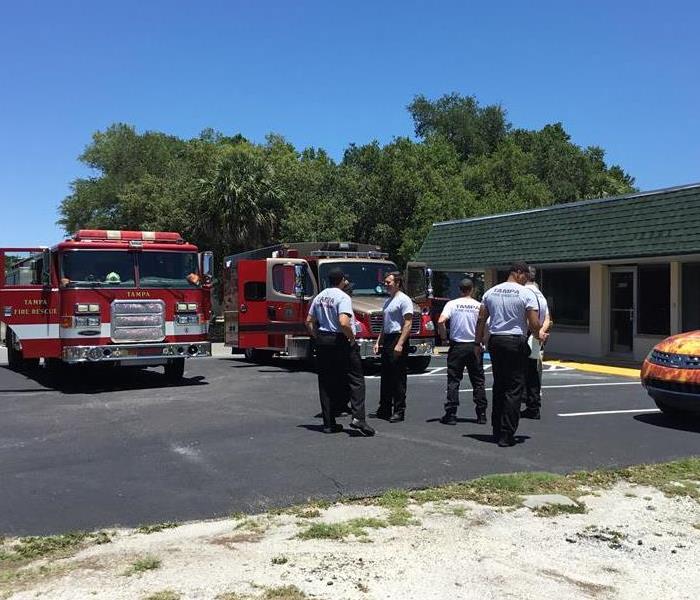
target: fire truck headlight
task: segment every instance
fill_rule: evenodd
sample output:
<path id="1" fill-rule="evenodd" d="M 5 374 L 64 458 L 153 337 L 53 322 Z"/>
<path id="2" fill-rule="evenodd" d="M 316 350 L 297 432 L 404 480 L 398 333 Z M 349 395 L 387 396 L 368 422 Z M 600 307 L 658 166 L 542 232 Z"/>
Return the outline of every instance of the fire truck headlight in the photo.
<path id="1" fill-rule="evenodd" d="M 103 354 L 101 349 L 97 347 L 94 347 L 89 350 L 88 357 L 91 360 L 99 360 L 102 356 Z"/>
<path id="2" fill-rule="evenodd" d="M 98 304 L 90 304 L 79 303 L 75 305 L 74 313 L 79 314 L 98 313 L 100 312 L 100 308 Z"/>
<path id="3" fill-rule="evenodd" d="M 74 319 L 74 327 L 100 327 L 101 322 L 99 317 L 87 316 L 76 316 Z"/>
<path id="4" fill-rule="evenodd" d="M 198 315 L 177 315 L 176 320 L 177 324 L 181 325 L 194 324 L 199 324 L 199 319 Z"/>
<path id="5" fill-rule="evenodd" d="M 191 312 L 196 312 L 197 310 L 197 304 L 195 303 L 188 303 L 187 306 L 187 310 Z"/>
<path id="6" fill-rule="evenodd" d="M 176 306 L 176 311 L 179 312 L 185 312 L 189 309 L 186 307 L 188 307 L 187 303 L 177 303 Z"/>

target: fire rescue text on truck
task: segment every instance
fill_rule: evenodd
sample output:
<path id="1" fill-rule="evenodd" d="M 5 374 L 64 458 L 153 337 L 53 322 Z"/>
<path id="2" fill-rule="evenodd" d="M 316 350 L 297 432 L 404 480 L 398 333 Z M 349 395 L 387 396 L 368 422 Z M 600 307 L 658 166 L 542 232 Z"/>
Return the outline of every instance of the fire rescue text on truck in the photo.
<path id="1" fill-rule="evenodd" d="M 291 359 L 308 359 L 312 356 L 311 341 L 303 326 L 310 302 L 317 293 L 329 285 L 327 274 L 331 269 L 340 268 L 352 282 L 353 306 L 361 355 L 365 362 L 377 362 L 380 357 L 374 354 L 373 344 L 383 327 L 382 307 L 388 296 L 382 285 L 386 272 L 397 271 L 397 266 L 376 246 L 347 242 L 319 243 L 304 242 L 273 246 L 229 256 L 224 259 L 224 313 L 226 345 L 243 351 L 249 360 L 261 360 L 274 354 Z M 409 263 L 407 271 L 407 292 L 415 302 L 413 324 L 409 341 L 409 368 L 416 372 L 424 371 L 429 366 L 434 346 L 434 327 L 428 307 L 431 291 L 429 270 L 421 263 Z"/>
<path id="2" fill-rule="evenodd" d="M 211 305 L 212 253 L 198 254 L 196 246 L 186 243 L 178 233 L 167 232 L 80 230 L 72 237 L 51 248 L 0 248 L 0 321 L 10 369 L 21 370 L 37 367 L 41 357 L 49 369 L 58 375 L 66 364 L 87 363 L 144 366 L 164 366 L 167 378 L 175 382 L 183 376 L 185 358 L 211 356 L 211 345 L 207 337 Z"/>

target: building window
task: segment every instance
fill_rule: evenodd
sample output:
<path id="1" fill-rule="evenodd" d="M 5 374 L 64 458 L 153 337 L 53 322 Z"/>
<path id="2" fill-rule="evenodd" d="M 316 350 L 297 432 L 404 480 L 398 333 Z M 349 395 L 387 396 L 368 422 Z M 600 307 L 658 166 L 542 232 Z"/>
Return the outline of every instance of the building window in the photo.
<path id="1" fill-rule="evenodd" d="M 555 326 L 589 327 L 590 310 L 590 275 L 589 268 L 579 268 L 547 269 L 541 270 L 542 291 L 547 300 L 551 316 Z"/>
<path id="2" fill-rule="evenodd" d="M 657 265 L 639 265 L 637 271 L 637 333 L 643 335 L 670 335 L 670 264 L 659 264 Z"/>
<path id="3" fill-rule="evenodd" d="M 700 263 L 686 263 L 682 265 L 682 295 L 681 299 L 682 307 L 682 331 L 700 330 Z"/>

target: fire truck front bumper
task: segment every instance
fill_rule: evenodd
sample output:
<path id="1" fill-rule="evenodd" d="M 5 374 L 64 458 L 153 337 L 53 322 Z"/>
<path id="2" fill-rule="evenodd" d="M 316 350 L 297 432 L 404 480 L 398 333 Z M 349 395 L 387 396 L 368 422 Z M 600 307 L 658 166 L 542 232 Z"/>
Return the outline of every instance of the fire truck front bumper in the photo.
<path id="1" fill-rule="evenodd" d="M 410 357 L 427 356 L 432 356 L 434 348 L 434 342 L 433 338 L 410 338 L 408 344 L 408 353 Z M 373 348 L 375 340 L 371 339 L 357 339 L 360 349 L 360 356 L 364 359 L 374 359 L 379 360 L 380 356 L 374 354 Z"/>
<path id="2" fill-rule="evenodd" d="M 70 346 L 63 349 L 62 358 L 65 363 L 76 363 L 119 362 L 161 364 L 172 358 L 197 358 L 211 356 L 211 342 L 194 342 L 190 343 L 133 344 L 90 346 Z"/>

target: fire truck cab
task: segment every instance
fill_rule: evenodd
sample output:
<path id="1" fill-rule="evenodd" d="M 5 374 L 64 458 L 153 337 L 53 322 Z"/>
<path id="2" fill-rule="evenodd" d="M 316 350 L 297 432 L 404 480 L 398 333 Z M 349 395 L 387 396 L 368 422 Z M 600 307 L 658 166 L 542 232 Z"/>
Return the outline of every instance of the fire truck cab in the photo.
<path id="1" fill-rule="evenodd" d="M 207 334 L 211 308 L 211 286 L 213 259 L 211 252 L 199 254 L 196 247 L 185 242 L 178 233 L 136 231 L 81 230 L 70 238 L 50 248 L 0 248 L 0 333 L 8 352 L 8 362 L 11 369 L 24 370 L 37 367 L 42 357 L 49 369 L 57 374 L 64 371 L 63 366 L 76 363 L 150 366 L 163 365 L 168 379 L 177 380 L 183 376 L 185 359 L 212 355 Z"/>
<path id="2" fill-rule="evenodd" d="M 249 360 L 257 361 L 273 355 L 291 359 L 310 359 L 313 354 L 312 344 L 304 325 L 310 304 L 316 294 L 329 285 L 327 275 L 332 269 L 339 268 L 349 276 L 357 330 L 356 335 L 363 361 L 376 362 L 380 357 L 374 354 L 373 345 L 383 326 L 382 307 L 388 296 L 382 285 L 386 273 L 397 270 L 397 266 L 377 246 L 348 242 L 302 242 L 273 246 L 229 256 L 224 259 L 224 300 L 225 345 L 244 352 Z M 406 292 L 414 299 L 414 317 L 409 343 L 409 369 L 418 372 L 423 371 L 429 366 L 434 346 L 434 326 L 427 307 L 429 288 L 425 265 L 418 263 L 408 263 Z"/>

